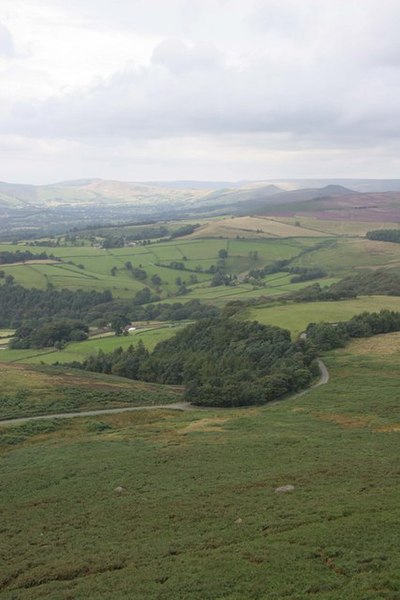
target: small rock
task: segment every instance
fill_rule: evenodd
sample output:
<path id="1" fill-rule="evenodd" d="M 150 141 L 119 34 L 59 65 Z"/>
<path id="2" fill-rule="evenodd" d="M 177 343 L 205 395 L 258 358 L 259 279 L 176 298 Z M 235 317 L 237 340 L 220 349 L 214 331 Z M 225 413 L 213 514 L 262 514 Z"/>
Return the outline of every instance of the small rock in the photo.
<path id="1" fill-rule="evenodd" d="M 240 517 L 236 519 L 235 522 L 237 524 L 241 524 L 242 522 L 242 517 L 241 519 Z"/>
<path id="2" fill-rule="evenodd" d="M 287 485 L 281 486 L 275 489 L 275 492 L 278 493 L 283 493 L 290 492 L 294 491 L 295 487 L 293 485 L 289 484 Z"/>
<path id="3" fill-rule="evenodd" d="M 117 486 L 114 490 L 115 493 L 120 494 L 121 494 L 127 491 L 125 487 L 121 486 Z"/>

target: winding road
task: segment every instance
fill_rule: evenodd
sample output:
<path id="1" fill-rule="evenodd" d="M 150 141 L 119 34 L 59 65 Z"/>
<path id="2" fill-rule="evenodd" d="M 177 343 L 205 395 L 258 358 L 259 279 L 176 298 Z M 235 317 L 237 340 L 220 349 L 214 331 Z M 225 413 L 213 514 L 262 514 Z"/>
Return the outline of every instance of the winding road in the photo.
<path id="1" fill-rule="evenodd" d="M 308 388 L 296 394 L 292 398 L 300 397 L 308 393 L 314 389 L 320 386 L 328 383 L 329 379 L 329 373 L 327 368 L 325 364 L 322 360 L 318 358 L 317 361 L 320 372 L 320 377 L 318 381 L 314 384 Z"/>
<path id="2" fill-rule="evenodd" d="M 181 411 L 210 409 L 207 407 L 198 407 L 186 402 L 163 405 L 151 405 L 143 406 L 102 409 L 87 411 L 51 414 L 47 414 L 38 416 L 30 416 L 11 419 L 0 420 L 0 426 L 23 424 L 30 421 L 73 418 L 80 417 L 86 417 L 108 415 L 145 410 L 156 410 L 160 409 L 167 410 L 176 410 Z M 318 364 L 320 371 L 320 379 L 312 386 L 292 396 L 292 399 L 300 397 L 308 393 L 319 386 L 326 384 L 329 380 L 329 373 L 326 366 L 321 359 L 317 359 Z"/>

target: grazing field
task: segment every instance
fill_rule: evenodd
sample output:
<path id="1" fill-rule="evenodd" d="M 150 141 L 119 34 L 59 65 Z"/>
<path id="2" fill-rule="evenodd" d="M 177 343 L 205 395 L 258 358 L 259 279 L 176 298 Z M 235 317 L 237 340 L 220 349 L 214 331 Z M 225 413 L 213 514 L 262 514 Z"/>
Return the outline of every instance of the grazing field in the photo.
<path id="1" fill-rule="evenodd" d="M 274 325 L 288 329 L 296 336 L 305 329 L 310 322 L 334 322 L 349 320 L 352 316 L 366 311 L 373 312 L 385 309 L 400 311 L 400 297 L 378 296 L 365 296 L 354 299 L 337 301 L 298 303 L 292 303 L 269 306 L 255 306 L 244 310 L 241 314 L 242 318 L 248 320 L 256 320 L 262 323 Z"/>
<path id="2" fill-rule="evenodd" d="M 287 399 L 269 406 L 245 410 L 208 410 L 179 413 L 166 410 L 89 418 L 34 423 L 0 429 L 2 460 L 0 464 L 2 520 L 1 548 L 5 556 L 0 574 L 0 593 L 3 600 L 35 600 L 41 598 L 116 600 L 121 598 L 267 600 L 295 599 L 300 600 L 397 600 L 400 587 L 400 562 L 397 525 L 400 518 L 398 464 L 398 372 L 400 365 L 399 335 L 385 337 L 394 353 L 361 355 L 358 346 L 371 340 L 363 340 L 325 357 L 331 376 L 329 383 L 299 398 Z"/>
<path id="3" fill-rule="evenodd" d="M 364 239 L 338 239 L 336 243 L 332 243 L 330 247 L 322 248 L 315 252 L 304 253 L 293 261 L 293 265 L 306 267 L 321 266 L 327 268 L 331 274 L 347 274 L 353 270 L 359 268 L 389 268 L 400 267 L 400 244 L 375 241 Z"/>
<path id="4" fill-rule="evenodd" d="M 235 286 L 221 286 L 217 287 L 201 286 L 196 286 L 185 296 L 185 300 L 197 299 L 203 302 L 209 302 L 217 306 L 222 307 L 228 302 L 234 300 L 244 300 L 263 296 L 267 297 L 282 296 L 289 293 L 306 287 L 312 283 L 318 283 L 323 287 L 339 281 L 340 277 L 327 277 L 310 281 L 292 284 L 290 282 L 291 275 L 279 273 L 279 275 L 275 274 L 264 279 L 265 285 L 256 286 L 248 283 L 241 283 Z M 167 300 L 168 303 L 176 302 L 176 298 Z"/>
<path id="5" fill-rule="evenodd" d="M 325 237 L 325 233 L 311 228 L 295 226 L 290 223 L 281 221 L 275 218 L 243 216 L 239 217 L 227 218 L 210 222 L 197 229 L 187 237 L 192 239 L 221 237 L 226 238 L 236 238 L 237 236 L 245 238 L 274 238 Z"/>
<path id="6" fill-rule="evenodd" d="M 352 220 L 344 218 L 341 220 L 333 216 L 330 220 L 327 212 L 323 218 L 303 214 L 291 216 L 281 216 L 273 218 L 290 225 L 294 225 L 299 222 L 300 227 L 304 228 L 317 230 L 327 235 L 353 236 L 360 236 L 364 237 L 367 231 L 374 229 L 389 229 L 393 228 L 393 222 L 387 222 L 385 223 L 378 221 L 377 222 Z"/>
<path id="7" fill-rule="evenodd" d="M 90 355 L 97 353 L 100 349 L 104 352 L 110 352 L 119 347 L 126 349 L 132 344 L 135 345 L 141 340 L 147 348 L 151 351 L 157 343 L 174 335 L 181 325 L 173 326 L 166 324 L 159 327 L 146 328 L 131 332 L 125 336 L 117 336 L 113 335 L 99 338 L 99 337 L 81 342 L 72 342 L 66 345 L 65 349 L 59 350 L 52 348 L 43 349 L 13 350 L 9 349 L 1 350 L 0 357 L 0 362 L 14 363 L 18 362 L 32 364 L 53 364 L 57 362 L 62 363 L 77 361 L 81 362 Z"/>
<path id="8" fill-rule="evenodd" d="M 23 365 L 12 365 L 0 364 L 1 390 L 0 395 L 0 419 L 5 419 L 28 416 L 108 408 L 149 405 L 154 404 L 166 404 L 179 401 L 182 395 L 181 390 L 177 387 L 133 381 L 121 377 L 109 376 L 58 367 L 31 367 Z"/>

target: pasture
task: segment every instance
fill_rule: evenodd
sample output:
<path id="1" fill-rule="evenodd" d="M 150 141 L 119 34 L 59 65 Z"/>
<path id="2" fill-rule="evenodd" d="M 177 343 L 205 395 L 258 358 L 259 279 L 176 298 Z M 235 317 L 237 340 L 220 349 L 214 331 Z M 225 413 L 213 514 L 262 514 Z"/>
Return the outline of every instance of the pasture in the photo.
<path id="1" fill-rule="evenodd" d="M 35 600 L 39 598 L 103 599 L 148 598 L 279 600 L 283 598 L 326 600 L 396 600 L 400 587 L 397 523 L 400 517 L 398 467 L 398 371 L 400 364 L 399 337 L 386 336 L 393 353 L 360 354 L 359 345 L 371 340 L 359 340 L 346 348 L 324 357 L 330 371 L 330 383 L 303 396 L 248 410 L 207 410 L 178 413 L 166 410 L 89 418 L 1 427 L 0 499 L 2 508 L 2 535 L 0 544 L 5 555 L 0 578 L 0 589 L 3 600 Z M 289 492 L 277 492 L 280 487 L 290 485 Z"/>
<path id="2" fill-rule="evenodd" d="M 216 238 L 225 238 L 229 239 L 238 237 L 259 239 L 266 238 L 279 238 L 326 237 L 325 233 L 309 227 L 300 227 L 290 223 L 282 221 L 278 218 L 244 216 L 242 217 L 229 217 L 204 224 L 187 237 L 193 239 Z"/>
<path id="3" fill-rule="evenodd" d="M 367 221 L 349 219 L 343 218 L 341 219 L 333 212 L 330 219 L 327 211 L 322 219 L 315 216 L 309 215 L 304 213 L 299 215 L 273 217 L 283 223 L 294 225 L 298 223 L 300 227 L 319 231 L 329 236 L 364 237 L 367 231 L 374 229 L 389 229 L 393 228 L 393 222 Z"/>
<path id="4" fill-rule="evenodd" d="M 81 362 L 91 354 L 96 354 L 100 349 L 104 352 L 110 352 L 120 347 L 126 350 L 131 344 L 135 345 L 141 340 L 147 348 L 151 351 L 157 343 L 170 337 L 175 334 L 181 325 L 163 324 L 157 327 L 145 328 L 130 332 L 128 335 L 120 336 L 111 335 L 103 337 L 95 337 L 82 342 L 72 342 L 67 344 L 64 349 L 60 350 L 53 348 L 18 350 L 6 349 L 0 351 L 0 362 L 9 363 L 45 364 L 64 363 L 76 361 Z"/>
<path id="5" fill-rule="evenodd" d="M 294 336 L 299 335 L 307 326 L 311 322 L 335 322 L 348 320 L 355 315 L 366 311 L 371 312 L 379 311 L 384 309 L 400 311 L 400 297 L 380 296 L 366 296 L 353 299 L 337 301 L 279 304 L 254 306 L 245 309 L 239 316 L 246 320 L 256 320 L 264 324 L 274 325 L 285 329 L 289 329 Z"/>
<path id="6" fill-rule="evenodd" d="M 321 266 L 325 268 L 333 275 L 343 275 L 348 274 L 355 269 L 396 268 L 400 268 L 400 244 L 375 241 L 359 238 L 351 239 L 338 239 L 329 246 L 322 248 L 315 252 L 304 253 L 293 261 L 293 265 L 308 267 Z"/>

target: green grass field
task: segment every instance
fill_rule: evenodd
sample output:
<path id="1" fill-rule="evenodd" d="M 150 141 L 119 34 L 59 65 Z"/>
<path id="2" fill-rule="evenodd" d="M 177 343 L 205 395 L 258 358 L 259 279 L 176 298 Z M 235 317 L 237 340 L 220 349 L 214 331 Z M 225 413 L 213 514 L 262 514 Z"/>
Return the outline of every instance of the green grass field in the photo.
<path id="1" fill-rule="evenodd" d="M 62 350 L 57 350 L 53 348 L 41 349 L 16 350 L 6 349 L 0 350 L 0 362 L 7 363 L 14 363 L 18 362 L 30 364 L 54 364 L 55 362 L 64 363 L 75 361 L 81 362 L 90 355 L 97 353 L 100 349 L 104 352 L 110 352 L 119 347 L 126 349 L 132 344 L 136 345 L 141 339 L 146 347 L 151 351 L 157 343 L 170 337 L 175 334 L 181 325 L 173 326 L 166 324 L 159 327 L 153 328 L 146 328 L 131 332 L 126 336 L 117 336 L 113 335 L 99 338 L 99 337 L 81 342 L 70 343 Z"/>
<path id="2" fill-rule="evenodd" d="M 400 267 L 400 245 L 392 243 L 374 241 L 354 238 L 356 239 L 339 239 L 329 247 L 320 249 L 317 251 L 304 254 L 293 262 L 293 264 L 306 267 L 321 266 L 325 268 L 332 274 L 338 274 L 342 275 L 349 274 L 356 269 L 385 267 Z"/>
<path id="3" fill-rule="evenodd" d="M 326 357 L 331 377 L 329 384 L 297 399 L 288 399 L 266 407 L 243 410 L 195 411 L 178 414 L 168 410 L 105 416 L 100 420 L 86 418 L 1 428 L 1 478 L 2 534 L 0 544 L 4 557 L 0 579 L 1 598 L 5 600 L 35 600 L 41 598 L 113 600 L 151 598 L 163 599 L 296 600 L 397 600 L 400 588 L 400 562 L 397 525 L 400 519 L 398 465 L 398 371 L 400 364 L 400 336 L 389 334 L 375 354 L 369 351 L 371 340 L 361 340 Z M 291 493 L 276 493 L 277 487 L 293 485 Z"/>
<path id="4" fill-rule="evenodd" d="M 378 296 L 366 296 L 348 300 L 325 302 L 291 303 L 271 306 L 265 305 L 256 306 L 246 309 L 241 313 L 241 317 L 247 320 L 256 320 L 262 323 L 274 325 L 290 330 L 295 336 L 302 332 L 310 322 L 335 322 L 349 320 L 352 316 L 366 311 L 373 312 L 385 309 L 400 311 L 400 297 Z"/>

